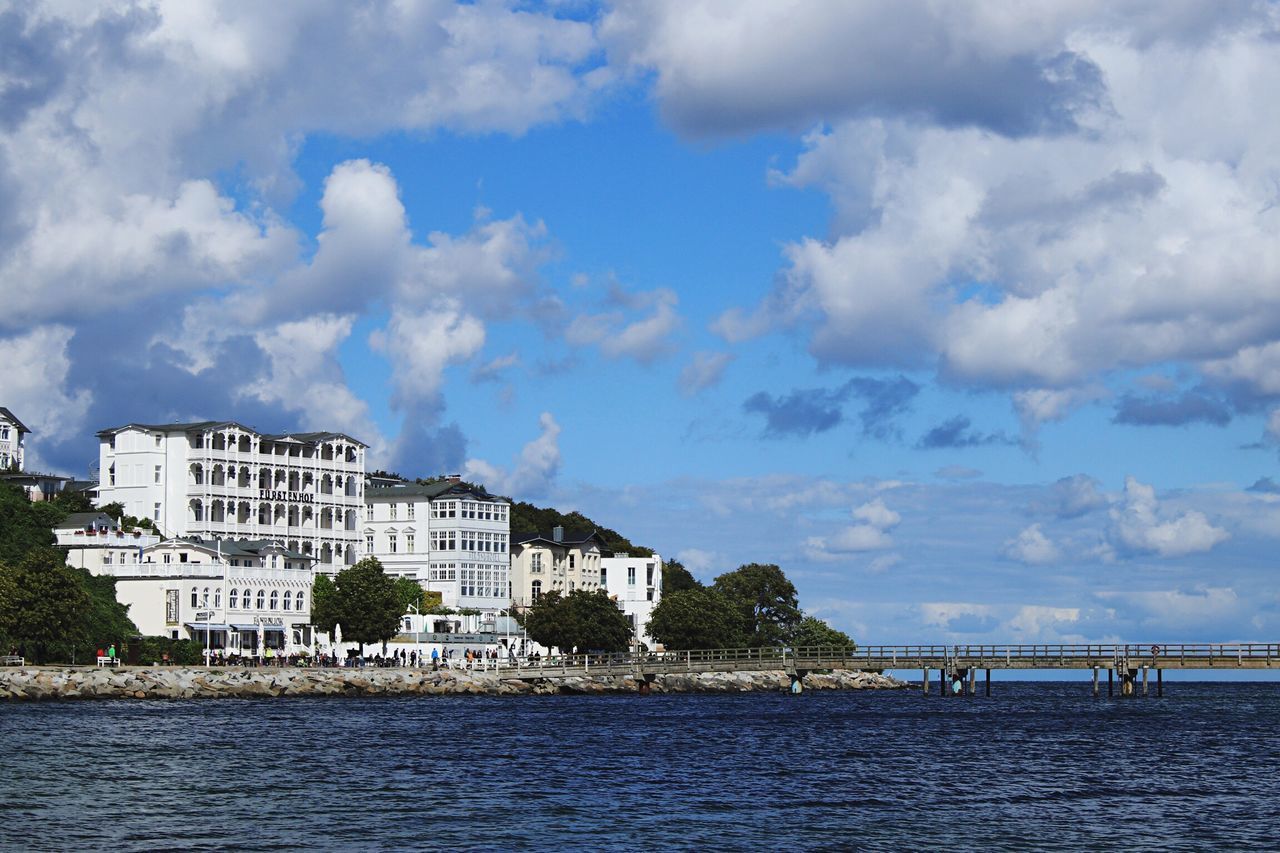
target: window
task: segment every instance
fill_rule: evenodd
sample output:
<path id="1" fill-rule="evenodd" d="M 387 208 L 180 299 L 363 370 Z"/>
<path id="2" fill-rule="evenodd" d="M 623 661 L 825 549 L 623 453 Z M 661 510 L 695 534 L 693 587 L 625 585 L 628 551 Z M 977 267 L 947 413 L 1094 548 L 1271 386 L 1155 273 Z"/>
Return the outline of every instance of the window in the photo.
<path id="1" fill-rule="evenodd" d="M 153 509 L 153 517 L 156 522 L 159 522 L 161 518 L 161 503 L 155 502 Z"/>
<path id="2" fill-rule="evenodd" d="M 0 439 L 8 440 L 10 437 L 10 427 L 4 426 L 0 428 Z"/>
<path id="3" fill-rule="evenodd" d="M 261 589 L 257 590 L 256 605 L 258 610 L 262 610 L 265 609 L 265 590 Z"/>
<path id="4" fill-rule="evenodd" d="M 290 611 L 292 607 L 292 596 L 291 592 L 286 590 L 283 596 L 283 610 Z"/>
<path id="5" fill-rule="evenodd" d="M 541 580 L 534 580 L 531 585 L 531 596 L 533 601 L 538 601 L 541 595 L 542 585 Z"/>
<path id="6" fill-rule="evenodd" d="M 202 596 L 201 607 L 208 607 L 210 598 L 210 589 L 206 586 L 203 590 Z"/>
<path id="7" fill-rule="evenodd" d="M 278 591 L 272 590 L 270 594 L 269 605 L 270 610 L 277 610 L 278 608 L 279 600 Z"/>
<path id="8" fill-rule="evenodd" d="M 157 448 L 161 446 L 162 437 L 159 433 L 154 436 L 154 443 Z"/>
<path id="9" fill-rule="evenodd" d="M 391 520 L 397 519 L 397 504 L 393 502 L 394 503 L 389 504 L 389 516 Z"/>
<path id="10" fill-rule="evenodd" d="M 634 566 L 629 566 L 627 570 L 628 572 L 628 585 L 635 585 L 636 581 L 636 570 Z"/>
<path id="11" fill-rule="evenodd" d="M 198 607 L 198 591 L 196 587 L 191 587 L 191 605 L 193 608 Z"/>
<path id="12" fill-rule="evenodd" d="M 575 555 L 571 553 L 568 557 L 568 565 L 571 570 L 575 568 Z"/>
<path id="13" fill-rule="evenodd" d="M 543 568 L 542 563 L 542 556 L 541 552 L 536 552 L 531 555 L 530 562 L 530 571 L 534 573 L 541 573 Z"/>
<path id="14" fill-rule="evenodd" d="M 104 552 L 103 559 L 103 564 L 108 565 L 112 564 L 112 552 L 108 551 Z"/>
<path id="15" fill-rule="evenodd" d="M 600 572 L 600 582 L 602 586 L 607 586 L 607 570 L 605 567 L 601 567 Z"/>
<path id="16" fill-rule="evenodd" d="M 655 567 L 654 563 L 646 563 L 646 570 L 647 586 L 653 586 L 654 582 L 654 573 Z"/>
<path id="17" fill-rule="evenodd" d="M 405 537 L 406 541 L 406 551 L 409 553 L 415 553 L 415 534 L 411 533 L 406 533 Z"/>
<path id="18" fill-rule="evenodd" d="M 238 605 L 238 592 L 237 588 L 231 588 L 229 591 L 228 601 L 230 609 L 237 609 Z"/>
<path id="19" fill-rule="evenodd" d="M 214 588 L 214 608 L 221 608 L 221 588 Z"/>
<path id="20" fill-rule="evenodd" d="M 394 534 L 389 534 L 388 537 L 389 549 L 389 553 L 397 553 L 397 536 Z"/>
<path id="21" fill-rule="evenodd" d="M 415 517 L 415 505 L 412 503 L 407 503 L 407 518 L 412 521 Z"/>

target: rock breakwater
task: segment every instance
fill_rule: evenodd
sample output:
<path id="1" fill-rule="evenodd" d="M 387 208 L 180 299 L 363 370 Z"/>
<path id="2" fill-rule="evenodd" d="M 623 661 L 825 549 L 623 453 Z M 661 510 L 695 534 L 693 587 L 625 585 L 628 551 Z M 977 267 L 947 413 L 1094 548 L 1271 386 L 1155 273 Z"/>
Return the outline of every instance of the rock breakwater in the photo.
<path id="1" fill-rule="evenodd" d="M 221 668 L 131 668 L 27 667 L 0 670 L 0 700 L 147 699 L 235 698 L 244 699 L 294 696 L 517 695 L 638 693 L 641 680 L 628 676 L 553 676 L 522 680 L 491 671 L 405 669 Z M 700 693 L 773 692 L 787 690 L 791 679 L 782 671 L 658 675 L 650 684 L 651 693 Z M 906 687 L 906 683 L 881 674 L 836 671 L 807 674 L 802 681 L 806 690 L 880 689 Z"/>

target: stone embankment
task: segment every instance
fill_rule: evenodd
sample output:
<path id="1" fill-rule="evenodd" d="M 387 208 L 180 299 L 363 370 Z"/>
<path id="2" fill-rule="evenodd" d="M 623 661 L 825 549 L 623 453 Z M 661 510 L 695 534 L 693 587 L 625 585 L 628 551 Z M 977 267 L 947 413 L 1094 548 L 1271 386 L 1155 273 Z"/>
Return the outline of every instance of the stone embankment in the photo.
<path id="1" fill-rule="evenodd" d="M 517 695 L 639 693 L 640 680 L 630 677 L 551 677 L 529 680 L 506 678 L 495 672 L 452 670 L 399 669 L 217 668 L 81 668 L 30 667 L 0 670 L 0 700 L 254 698 L 289 696 Z M 786 691 L 791 679 L 781 671 L 660 675 L 649 685 L 652 693 L 721 693 Z M 836 671 L 807 674 L 802 681 L 806 690 L 876 689 L 905 687 L 907 683 L 880 674 Z"/>

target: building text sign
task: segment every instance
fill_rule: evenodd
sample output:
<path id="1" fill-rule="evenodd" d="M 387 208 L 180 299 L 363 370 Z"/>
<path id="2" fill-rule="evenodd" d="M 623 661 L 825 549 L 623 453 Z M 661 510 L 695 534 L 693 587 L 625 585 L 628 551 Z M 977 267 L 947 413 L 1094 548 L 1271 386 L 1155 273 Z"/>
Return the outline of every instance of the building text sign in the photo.
<path id="1" fill-rule="evenodd" d="M 314 502 L 314 494 L 305 492 L 287 491 L 260 489 L 260 499 L 265 500 L 285 502 Z"/>
<path id="2" fill-rule="evenodd" d="M 166 592 L 166 622 L 169 626 L 178 624 L 179 618 L 179 601 L 180 591 L 177 589 L 168 589 Z"/>

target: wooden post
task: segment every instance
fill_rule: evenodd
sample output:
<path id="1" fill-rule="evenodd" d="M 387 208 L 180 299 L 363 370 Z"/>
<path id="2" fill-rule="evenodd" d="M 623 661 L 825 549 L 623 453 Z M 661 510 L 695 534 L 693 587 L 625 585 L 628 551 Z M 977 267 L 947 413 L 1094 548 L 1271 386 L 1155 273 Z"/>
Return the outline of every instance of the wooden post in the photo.
<path id="1" fill-rule="evenodd" d="M 969 671 L 967 696 L 971 697 L 975 694 L 976 672 L 976 667 L 970 667 Z"/>
<path id="2" fill-rule="evenodd" d="M 1144 698 L 1148 696 L 1148 680 L 1149 668 L 1146 666 L 1142 666 L 1142 694 Z"/>
<path id="3" fill-rule="evenodd" d="M 1099 694 L 1099 669 L 1096 665 L 1092 667 L 1093 672 L 1092 675 L 1092 693 L 1095 698 L 1097 698 Z"/>
<path id="4" fill-rule="evenodd" d="M 939 669 L 940 689 L 941 696 L 946 697 L 948 694 L 948 686 L 946 681 L 947 675 L 946 668 L 944 667 Z"/>
<path id="5" fill-rule="evenodd" d="M 929 692 L 930 670 L 928 666 L 924 666 L 923 669 L 923 676 L 922 681 L 923 695 L 927 696 Z"/>
<path id="6" fill-rule="evenodd" d="M 990 698 L 991 695 L 991 669 L 987 668 L 985 671 L 985 695 Z"/>
<path id="7" fill-rule="evenodd" d="M 1163 694 L 1162 669 L 1157 669 L 1157 696 L 1162 698 Z"/>
<path id="8" fill-rule="evenodd" d="M 1113 691 L 1114 669 L 1110 668 L 1108 670 L 1108 696 L 1109 698 L 1113 697 Z"/>

